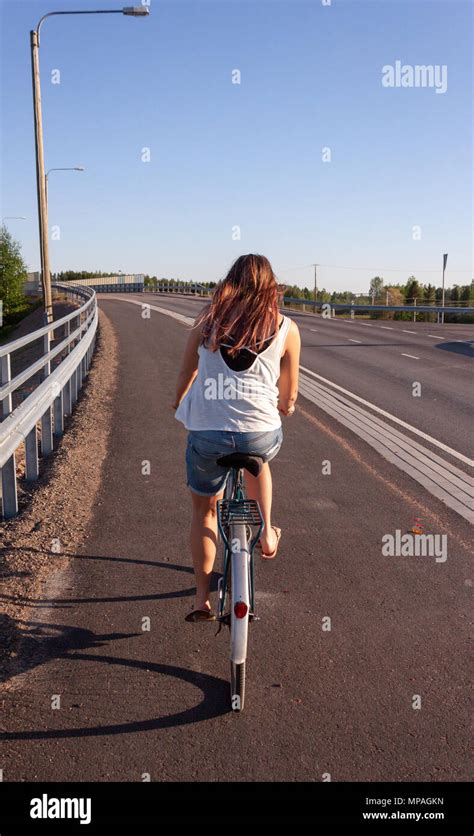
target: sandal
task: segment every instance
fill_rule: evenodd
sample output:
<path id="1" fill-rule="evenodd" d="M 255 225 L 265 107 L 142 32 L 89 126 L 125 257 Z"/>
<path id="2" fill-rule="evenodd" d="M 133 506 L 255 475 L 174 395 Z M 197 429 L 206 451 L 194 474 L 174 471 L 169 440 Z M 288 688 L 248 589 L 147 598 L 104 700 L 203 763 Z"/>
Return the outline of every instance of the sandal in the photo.
<path id="1" fill-rule="evenodd" d="M 281 529 L 275 526 L 271 526 L 275 532 L 277 539 L 276 545 L 274 551 L 270 553 L 264 553 L 262 549 L 259 540 L 258 547 L 261 553 L 262 558 L 267 559 L 272 559 L 276 557 L 277 552 L 281 535 Z"/>
<path id="2" fill-rule="evenodd" d="M 214 613 L 210 610 L 204 609 L 196 609 L 198 610 L 193 610 L 185 617 L 185 621 L 193 623 L 198 622 L 204 622 L 215 621 L 216 617 Z"/>

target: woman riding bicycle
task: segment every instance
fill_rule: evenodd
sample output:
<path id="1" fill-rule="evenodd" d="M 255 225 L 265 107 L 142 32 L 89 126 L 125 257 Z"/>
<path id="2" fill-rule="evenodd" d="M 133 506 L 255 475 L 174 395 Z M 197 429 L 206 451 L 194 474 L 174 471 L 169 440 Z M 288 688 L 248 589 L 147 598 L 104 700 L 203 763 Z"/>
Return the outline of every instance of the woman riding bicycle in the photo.
<path id="1" fill-rule="evenodd" d="M 271 559 L 276 556 L 281 530 L 271 523 L 272 483 L 269 461 L 277 455 L 283 439 L 280 414 L 290 415 L 294 412 L 298 389 L 300 337 L 296 322 L 279 313 L 279 289 L 270 263 L 265 256 L 250 254 L 239 257 L 215 290 L 211 300 L 198 317 L 190 333 L 179 375 L 174 408 L 176 417 L 188 430 L 186 456 L 187 482 L 192 498 L 191 547 L 196 584 L 195 609 L 185 617 L 189 621 L 216 620 L 209 601 L 210 583 L 217 549 L 217 501 L 223 497 L 228 471 L 217 463 L 217 458 L 233 452 L 259 455 L 264 461 L 260 474 L 256 477 L 245 471 L 246 496 L 258 501 L 264 522 L 260 543 L 263 558 Z"/>

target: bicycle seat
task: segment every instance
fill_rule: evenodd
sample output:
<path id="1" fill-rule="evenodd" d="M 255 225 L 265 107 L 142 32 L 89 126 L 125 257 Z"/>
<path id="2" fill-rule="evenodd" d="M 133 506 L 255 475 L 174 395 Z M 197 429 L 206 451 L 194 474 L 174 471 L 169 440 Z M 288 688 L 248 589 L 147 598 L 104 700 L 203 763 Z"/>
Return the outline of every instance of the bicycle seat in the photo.
<path id="1" fill-rule="evenodd" d="M 230 468 L 230 467 L 238 469 L 243 468 L 247 469 L 253 476 L 258 476 L 262 468 L 263 460 L 260 456 L 236 452 L 225 455 L 217 459 L 217 464 L 223 467 Z"/>

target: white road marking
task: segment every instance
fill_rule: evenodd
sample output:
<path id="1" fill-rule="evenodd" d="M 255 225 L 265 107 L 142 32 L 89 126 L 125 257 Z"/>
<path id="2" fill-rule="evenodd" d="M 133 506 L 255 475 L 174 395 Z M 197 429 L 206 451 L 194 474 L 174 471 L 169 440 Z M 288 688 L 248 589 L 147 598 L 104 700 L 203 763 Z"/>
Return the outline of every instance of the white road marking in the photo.
<path id="1" fill-rule="evenodd" d="M 404 356 L 412 359 L 416 359 L 419 360 L 420 358 L 416 356 L 404 353 L 403 352 L 401 356 Z"/>
<path id="2" fill-rule="evenodd" d="M 303 366 L 299 366 L 302 371 L 320 380 L 355 400 L 361 403 L 406 429 L 430 442 L 433 445 L 443 450 L 471 467 L 474 467 L 474 460 L 449 447 L 442 442 L 436 439 L 379 407 L 322 376 Z"/>
<path id="3" fill-rule="evenodd" d="M 350 341 L 357 343 L 361 343 L 361 341 L 356 339 L 353 339 L 349 338 L 349 342 Z"/>
<path id="4" fill-rule="evenodd" d="M 363 326 L 364 327 L 373 327 L 373 325 L 372 324 L 364 323 L 357 323 Z"/>
<path id="5" fill-rule="evenodd" d="M 435 339 L 444 339 L 444 337 L 441 337 L 437 335 L 432 335 L 428 334 L 427 336 Z"/>
<path id="6" fill-rule="evenodd" d="M 383 420 L 339 393 L 315 380 L 319 375 L 312 373 L 311 377 L 305 373 L 300 375 L 300 390 L 301 394 L 353 432 L 391 463 L 407 474 L 458 514 L 471 522 L 474 522 L 474 479 L 454 464 L 412 438 L 406 433 L 394 428 L 387 420 Z"/>
<path id="7" fill-rule="evenodd" d="M 133 299 L 113 297 L 115 299 L 135 304 L 142 307 L 147 306 L 146 307 L 171 317 L 183 323 L 184 324 L 192 326 L 195 320 L 194 317 L 189 317 L 171 310 L 160 307 L 149 303 L 136 300 Z"/>
<path id="8" fill-rule="evenodd" d="M 378 326 L 382 329 L 387 330 L 396 330 L 392 327 L 384 326 Z"/>
<path id="9" fill-rule="evenodd" d="M 312 332 L 316 332 L 320 329 L 310 328 L 309 330 L 314 331 Z"/>
<path id="10" fill-rule="evenodd" d="M 402 329 L 403 333 L 417 334 L 419 332 L 416 332 L 408 330 Z"/>

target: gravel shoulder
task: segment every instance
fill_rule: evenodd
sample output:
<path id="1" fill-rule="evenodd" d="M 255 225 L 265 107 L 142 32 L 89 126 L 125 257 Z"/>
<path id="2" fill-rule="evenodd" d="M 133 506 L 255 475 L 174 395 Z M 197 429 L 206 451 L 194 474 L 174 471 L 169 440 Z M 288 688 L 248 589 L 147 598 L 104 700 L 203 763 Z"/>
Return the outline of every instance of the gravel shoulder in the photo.
<path id="1" fill-rule="evenodd" d="M 68 556 L 77 550 L 92 513 L 100 482 L 102 466 L 106 457 L 111 424 L 110 419 L 116 384 L 117 362 L 117 342 L 111 322 L 101 310 L 97 346 L 87 379 L 76 404 L 73 416 L 66 423 L 65 433 L 53 455 L 43 463 L 40 479 L 32 486 L 23 483 L 21 487 L 23 509 L 17 517 L 2 524 L 0 543 L 0 575 L 2 582 L 2 614 L 0 618 L 0 640 L 3 650 L 0 659 L 0 670 L 4 688 L 8 687 L 6 682 L 23 668 L 24 648 L 22 638 L 28 619 L 27 601 L 38 599 L 45 583 L 64 570 L 69 560 Z"/>

